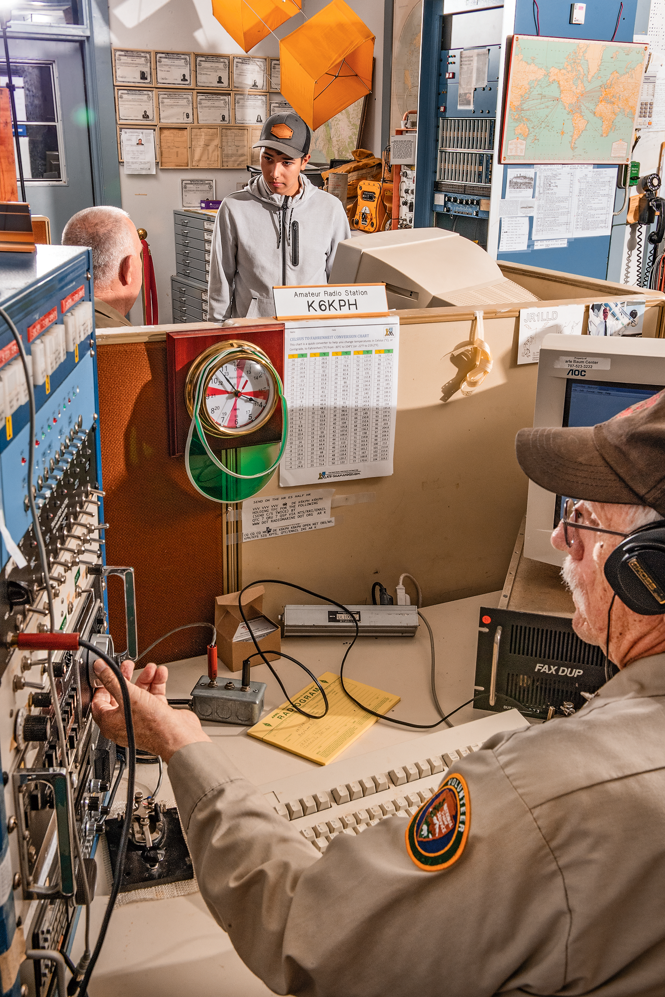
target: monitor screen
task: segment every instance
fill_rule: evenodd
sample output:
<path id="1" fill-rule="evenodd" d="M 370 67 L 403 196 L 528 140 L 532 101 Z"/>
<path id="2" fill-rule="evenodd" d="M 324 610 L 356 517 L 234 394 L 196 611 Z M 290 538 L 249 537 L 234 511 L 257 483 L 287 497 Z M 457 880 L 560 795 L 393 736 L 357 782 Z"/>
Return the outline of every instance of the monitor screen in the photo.
<path id="1" fill-rule="evenodd" d="M 659 386 L 594 381 L 590 382 L 567 381 L 562 426 L 567 427 L 588 427 L 606 421 L 625 409 L 647 399 L 663 389 Z M 555 507 L 555 516 L 553 526 L 556 527 L 563 513 L 563 505 L 567 497 L 558 495 Z"/>

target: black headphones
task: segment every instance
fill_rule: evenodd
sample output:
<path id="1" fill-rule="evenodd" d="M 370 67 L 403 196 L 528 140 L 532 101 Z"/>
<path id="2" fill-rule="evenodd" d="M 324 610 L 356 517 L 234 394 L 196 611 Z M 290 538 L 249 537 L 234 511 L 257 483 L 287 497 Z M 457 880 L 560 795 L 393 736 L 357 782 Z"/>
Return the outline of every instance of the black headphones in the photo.
<path id="1" fill-rule="evenodd" d="M 606 560 L 604 568 L 605 576 L 616 595 L 634 612 L 641 615 L 665 615 L 665 518 L 637 529 L 619 544 Z"/>

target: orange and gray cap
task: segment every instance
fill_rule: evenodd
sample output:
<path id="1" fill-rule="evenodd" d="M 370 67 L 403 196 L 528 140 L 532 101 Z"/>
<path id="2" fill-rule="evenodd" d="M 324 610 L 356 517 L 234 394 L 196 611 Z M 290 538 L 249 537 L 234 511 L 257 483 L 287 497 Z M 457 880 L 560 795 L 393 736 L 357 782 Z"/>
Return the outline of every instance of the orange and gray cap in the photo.
<path id="1" fill-rule="evenodd" d="M 308 154 L 310 146 L 310 131 L 305 122 L 293 111 L 275 113 L 269 116 L 263 125 L 259 142 L 253 143 L 253 148 L 270 148 L 296 159 L 301 158 Z"/>
<path id="2" fill-rule="evenodd" d="M 665 518 L 665 390 L 627 409 L 607 421 L 591 427 L 545 428 L 521 429 L 516 436 L 516 455 L 521 468 L 530 479 L 548 491 L 582 500 L 611 503 L 650 506 Z"/>

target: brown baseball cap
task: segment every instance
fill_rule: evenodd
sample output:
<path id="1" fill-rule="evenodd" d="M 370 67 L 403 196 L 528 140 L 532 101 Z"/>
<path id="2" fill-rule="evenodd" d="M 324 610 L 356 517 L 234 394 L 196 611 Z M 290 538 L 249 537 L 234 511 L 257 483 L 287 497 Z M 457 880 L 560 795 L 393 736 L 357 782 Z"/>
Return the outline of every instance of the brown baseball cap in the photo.
<path id="1" fill-rule="evenodd" d="M 624 410 L 611 419 L 592 427 L 571 428 L 536 428 L 519 430 L 516 439 L 516 453 L 519 464 L 528 477 L 546 490 L 573 498 L 601 502 L 650 506 L 665 518 L 665 390 Z"/>

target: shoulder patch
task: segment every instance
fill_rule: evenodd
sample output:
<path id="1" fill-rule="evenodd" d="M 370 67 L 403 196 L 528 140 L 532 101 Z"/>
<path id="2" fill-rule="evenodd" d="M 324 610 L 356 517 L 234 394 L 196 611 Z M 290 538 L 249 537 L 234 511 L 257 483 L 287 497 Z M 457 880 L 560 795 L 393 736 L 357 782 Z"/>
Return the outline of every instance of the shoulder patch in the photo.
<path id="1" fill-rule="evenodd" d="M 426 871 L 438 871 L 449 867 L 461 857 L 468 837 L 471 813 L 469 793 L 465 779 L 458 773 L 449 774 L 437 791 L 418 811 L 410 821 L 406 831 L 406 846 L 409 856 L 418 867 Z"/>

